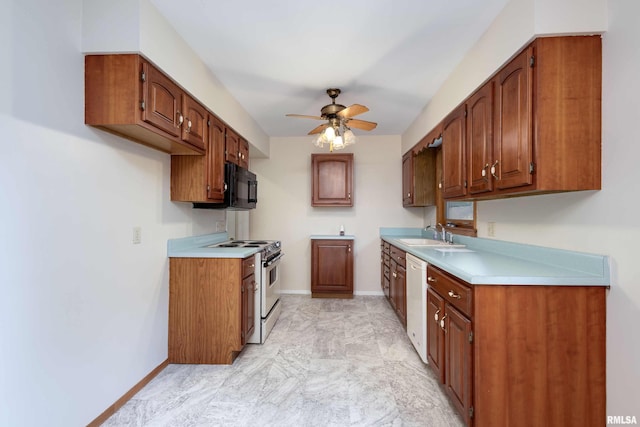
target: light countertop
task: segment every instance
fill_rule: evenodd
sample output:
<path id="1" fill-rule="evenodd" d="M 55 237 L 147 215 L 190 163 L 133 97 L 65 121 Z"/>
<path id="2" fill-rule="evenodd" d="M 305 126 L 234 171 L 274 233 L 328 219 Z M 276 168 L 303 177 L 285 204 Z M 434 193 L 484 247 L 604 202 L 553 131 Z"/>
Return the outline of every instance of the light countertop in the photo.
<path id="1" fill-rule="evenodd" d="M 590 254 L 494 240 L 461 236 L 454 236 L 454 244 L 464 244 L 468 252 L 442 252 L 430 247 L 409 246 L 398 239 L 411 238 L 433 238 L 432 230 L 399 228 L 380 228 L 380 237 L 385 241 L 471 284 L 480 285 L 536 285 L 589 286 L 610 286 L 610 278 L 609 257 L 602 255 Z"/>
<path id="2" fill-rule="evenodd" d="M 225 232 L 221 233 L 215 233 L 206 235 L 172 239 L 168 240 L 167 251 L 168 257 L 173 258 L 246 258 L 258 252 L 259 248 L 238 247 L 236 248 L 209 248 L 207 246 L 223 242 L 229 240 L 228 234 Z"/>
<path id="3" fill-rule="evenodd" d="M 354 240 L 356 236 L 352 235 L 311 235 L 310 238 L 312 240 Z"/>

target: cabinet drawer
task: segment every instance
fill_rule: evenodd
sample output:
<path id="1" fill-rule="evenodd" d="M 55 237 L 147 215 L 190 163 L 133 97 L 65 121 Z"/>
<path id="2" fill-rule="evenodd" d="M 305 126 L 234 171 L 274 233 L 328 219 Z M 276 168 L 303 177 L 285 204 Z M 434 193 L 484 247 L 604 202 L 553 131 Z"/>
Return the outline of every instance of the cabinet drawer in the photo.
<path id="1" fill-rule="evenodd" d="M 406 252 L 397 248 L 397 247 L 391 245 L 390 248 L 390 258 L 403 267 L 406 268 Z"/>
<path id="2" fill-rule="evenodd" d="M 245 258 L 242 262 L 242 276 L 243 278 L 255 273 L 255 256 L 250 256 L 252 257 Z"/>
<path id="3" fill-rule="evenodd" d="M 429 286 L 447 301 L 464 313 L 468 317 L 472 317 L 472 288 L 464 284 L 447 273 L 430 265 L 428 267 L 427 281 Z"/>

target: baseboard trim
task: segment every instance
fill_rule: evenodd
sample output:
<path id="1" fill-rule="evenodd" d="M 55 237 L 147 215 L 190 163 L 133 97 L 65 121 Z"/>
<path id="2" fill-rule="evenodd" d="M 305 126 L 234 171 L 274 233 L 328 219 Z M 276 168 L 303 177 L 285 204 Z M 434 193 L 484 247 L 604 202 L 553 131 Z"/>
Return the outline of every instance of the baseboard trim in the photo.
<path id="1" fill-rule="evenodd" d="M 89 427 L 97 427 L 101 425 L 111 416 L 126 403 L 139 391 L 163 370 L 169 365 L 169 360 L 167 359 L 159 365 L 141 380 L 136 384 L 113 404 L 86 426 Z"/>

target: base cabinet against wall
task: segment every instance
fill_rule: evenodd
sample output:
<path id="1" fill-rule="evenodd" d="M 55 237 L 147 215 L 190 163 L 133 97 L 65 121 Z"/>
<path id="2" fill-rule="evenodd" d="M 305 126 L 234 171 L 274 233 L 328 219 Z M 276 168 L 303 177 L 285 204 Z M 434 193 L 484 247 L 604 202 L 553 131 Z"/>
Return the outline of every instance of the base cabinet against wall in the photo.
<path id="1" fill-rule="evenodd" d="M 170 258 L 169 320 L 169 362 L 189 364 L 231 364 L 246 342 L 246 337 L 252 333 L 255 324 L 254 311 L 255 290 L 254 257 L 244 259 L 218 258 Z"/>
<path id="2" fill-rule="evenodd" d="M 381 245 L 381 286 L 384 293 L 403 326 L 406 328 L 406 252 L 382 240 Z"/>
<path id="3" fill-rule="evenodd" d="M 354 239 L 311 239 L 311 251 L 312 255 L 311 266 L 311 287 L 312 297 L 353 298 L 353 271 L 354 259 L 353 255 Z"/>
<path id="4" fill-rule="evenodd" d="M 511 426 L 603 426 L 606 421 L 605 343 L 606 339 L 606 288 L 593 286 L 470 285 L 430 264 L 428 268 L 427 321 L 428 332 L 427 349 L 429 364 L 440 380 L 451 401 L 467 424 L 477 427 Z"/>

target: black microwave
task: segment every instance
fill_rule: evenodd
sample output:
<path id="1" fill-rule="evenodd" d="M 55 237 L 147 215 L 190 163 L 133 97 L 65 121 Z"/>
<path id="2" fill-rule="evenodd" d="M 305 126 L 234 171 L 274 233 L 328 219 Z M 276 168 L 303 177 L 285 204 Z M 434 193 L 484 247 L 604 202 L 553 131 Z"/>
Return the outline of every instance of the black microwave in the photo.
<path id="1" fill-rule="evenodd" d="M 193 208 L 219 209 L 242 210 L 255 209 L 257 201 L 257 180 L 255 174 L 244 168 L 232 163 L 225 163 L 225 182 L 224 203 L 194 203 Z"/>

